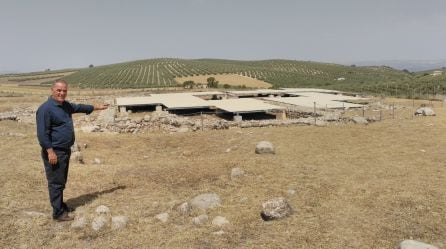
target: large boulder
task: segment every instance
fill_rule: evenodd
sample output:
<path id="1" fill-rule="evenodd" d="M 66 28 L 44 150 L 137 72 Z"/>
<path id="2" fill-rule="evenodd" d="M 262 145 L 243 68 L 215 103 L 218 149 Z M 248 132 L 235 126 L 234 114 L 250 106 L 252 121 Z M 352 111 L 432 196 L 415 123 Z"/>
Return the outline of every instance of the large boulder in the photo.
<path id="1" fill-rule="evenodd" d="M 109 108 L 105 110 L 100 111 L 98 116 L 96 120 L 98 123 L 103 124 L 113 124 L 115 121 L 116 112 L 115 108 L 109 107 L 111 108 Z"/>
<path id="2" fill-rule="evenodd" d="M 418 109 L 417 109 L 415 113 L 415 115 L 424 116 L 434 116 L 436 115 L 434 111 L 431 108 L 427 107 L 422 107 Z"/>
<path id="3" fill-rule="evenodd" d="M 438 247 L 432 245 L 417 241 L 413 240 L 405 240 L 401 242 L 397 248 L 398 249 L 438 249 Z"/>
<path id="4" fill-rule="evenodd" d="M 258 154 L 275 154 L 275 151 L 273 146 L 271 142 L 266 141 L 262 141 L 258 143 L 257 144 L 255 149 L 255 153 Z"/>
<path id="5" fill-rule="evenodd" d="M 263 209 L 261 213 L 261 215 L 262 219 L 266 221 L 284 218 L 290 214 L 292 210 L 290 205 L 288 203 L 285 198 L 281 197 L 277 197 L 267 201 L 262 204 Z"/>

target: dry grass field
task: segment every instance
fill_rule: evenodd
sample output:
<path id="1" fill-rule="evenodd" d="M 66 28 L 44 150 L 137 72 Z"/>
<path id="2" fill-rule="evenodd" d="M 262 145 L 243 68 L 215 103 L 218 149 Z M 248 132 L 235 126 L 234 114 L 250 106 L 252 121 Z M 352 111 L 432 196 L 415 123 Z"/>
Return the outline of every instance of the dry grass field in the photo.
<path id="1" fill-rule="evenodd" d="M 240 86 L 244 85 L 250 88 L 268 88 L 272 86 L 272 85 L 266 82 L 246 76 L 235 74 L 219 74 L 215 75 L 201 75 L 197 76 L 179 77 L 175 77 L 175 81 L 181 84 L 186 81 L 193 81 L 196 83 L 207 84 L 207 78 L 214 77 L 219 83 L 221 85 L 227 84 L 231 86 Z"/>
<path id="2" fill-rule="evenodd" d="M 413 238 L 446 249 L 446 107 L 438 106 L 434 107 L 436 117 L 422 117 L 400 116 L 364 126 L 351 124 L 333 125 L 326 127 L 302 126 L 238 129 L 189 133 L 159 134 L 110 134 L 77 132 L 77 142 L 89 145 L 84 151 L 85 165 L 72 163 L 65 195 L 68 204 L 76 207 L 75 216 L 85 215 L 91 222 L 98 205 L 110 206 L 111 215 L 126 215 L 130 220 L 127 227 L 121 230 L 105 229 L 97 233 L 90 227 L 79 230 L 70 227 L 70 223 L 59 223 L 52 221 L 45 177 L 34 125 L 0 120 L 0 248 L 394 248 L 401 240 Z M 222 206 L 207 211 L 211 221 L 215 216 L 225 216 L 231 223 L 223 228 L 224 235 L 212 234 L 220 229 L 209 223 L 202 226 L 192 225 L 191 218 L 201 213 L 194 210 L 190 216 L 182 216 L 176 210 L 177 206 L 199 194 L 215 192 L 222 198 Z M 260 218 L 261 204 L 268 199 L 281 196 L 286 197 L 293 209 L 293 214 L 285 219 L 266 222 Z M 0 111 L 10 110 L 12 105 L 37 105 L 46 98 L 42 95 L 30 97 L 0 97 Z M 263 140 L 271 141 L 276 149 L 276 155 L 258 155 L 254 153 L 256 143 Z M 235 166 L 245 170 L 246 175 L 236 180 L 231 180 L 230 173 Z M 153 216 L 166 211 L 171 215 L 166 224 L 156 220 Z M 41 212 L 49 216 L 32 217 L 25 214 L 30 211 Z M 91 162 L 97 157 L 104 162 L 98 165 Z M 410 106 L 412 102 L 399 101 Z M 19 133 L 25 136 L 14 136 Z"/>

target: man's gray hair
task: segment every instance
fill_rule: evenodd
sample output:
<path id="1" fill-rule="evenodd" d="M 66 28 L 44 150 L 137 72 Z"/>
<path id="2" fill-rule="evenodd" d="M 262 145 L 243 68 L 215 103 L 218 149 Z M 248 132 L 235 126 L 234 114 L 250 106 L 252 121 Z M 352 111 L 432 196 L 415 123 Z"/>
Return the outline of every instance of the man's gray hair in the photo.
<path id="1" fill-rule="evenodd" d="M 57 79 L 57 81 L 56 79 L 52 85 L 53 88 L 57 83 L 61 83 L 67 85 L 69 84 L 63 79 Z"/>

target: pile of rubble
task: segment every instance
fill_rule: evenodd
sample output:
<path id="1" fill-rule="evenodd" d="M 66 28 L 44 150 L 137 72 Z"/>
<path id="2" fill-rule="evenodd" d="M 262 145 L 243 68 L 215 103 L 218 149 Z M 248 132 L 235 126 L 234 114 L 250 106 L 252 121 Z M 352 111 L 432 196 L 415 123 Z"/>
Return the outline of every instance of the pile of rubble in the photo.
<path id="1" fill-rule="evenodd" d="M 330 123 L 345 123 L 352 122 L 358 124 L 367 124 L 378 120 L 372 117 L 366 118 L 357 116 L 349 118 L 343 117 L 341 112 L 318 112 L 318 116 L 312 117 L 305 115 L 301 115 L 291 119 L 252 120 L 234 121 L 230 121 L 220 118 L 215 115 L 188 116 L 184 116 L 172 114 L 166 111 L 157 111 L 145 114 L 139 113 L 117 113 L 116 108 L 110 107 L 109 109 L 88 115 L 73 115 L 76 128 L 86 132 L 130 133 L 163 132 L 167 133 L 176 132 L 184 132 L 227 129 L 234 127 L 246 128 L 255 127 L 288 126 L 289 125 L 307 125 L 326 126 Z M 11 120 L 35 124 L 35 113 L 38 107 L 26 107 L 28 108 L 15 109 L 9 112 L 0 113 L 0 121 L 5 120 Z M 429 108 L 423 107 L 418 109 L 415 115 L 423 115 L 427 116 L 436 114 Z"/>
<path id="2" fill-rule="evenodd" d="M 212 130 L 227 129 L 233 127 L 247 128 L 252 127 L 264 127 L 294 125 L 310 125 L 325 126 L 329 122 L 339 122 L 344 121 L 339 113 L 328 113 L 315 118 L 314 117 L 280 120 L 262 120 L 230 121 L 221 119 L 213 115 L 191 116 L 181 116 L 169 113 L 165 111 L 158 111 L 147 114 L 143 116 L 139 116 L 135 114 L 123 113 L 118 113 L 112 108 L 102 112 L 97 116 L 87 115 L 75 121 L 83 132 L 100 132 L 123 133 L 167 132 L 184 132 L 206 130 Z"/>

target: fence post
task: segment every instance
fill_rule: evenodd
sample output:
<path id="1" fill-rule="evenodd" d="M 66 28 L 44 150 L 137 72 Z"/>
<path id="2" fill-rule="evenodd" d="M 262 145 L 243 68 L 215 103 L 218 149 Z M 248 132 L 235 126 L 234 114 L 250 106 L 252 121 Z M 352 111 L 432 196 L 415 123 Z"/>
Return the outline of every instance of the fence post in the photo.
<path id="1" fill-rule="evenodd" d="M 393 102 L 392 105 L 392 119 L 396 118 L 395 117 L 395 114 L 394 116 L 395 112 L 395 106 Z"/>
<path id="2" fill-rule="evenodd" d="M 204 129 L 203 125 L 204 127 L 204 121 L 203 114 L 204 113 L 200 112 L 201 124 L 201 131 L 205 130 Z"/>
<path id="3" fill-rule="evenodd" d="M 362 106 L 362 117 L 365 117 L 365 108 L 366 107 Z"/>
<path id="4" fill-rule="evenodd" d="M 314 102 L 314 113 L 313 111 L 314 119 L 314 123 L 316 126 L 316 102 Z"/>
<path id="5" fill-rule="evenodd" d="M 382 121 L 382 106 L 380 109 L 380 121 Z"/>

